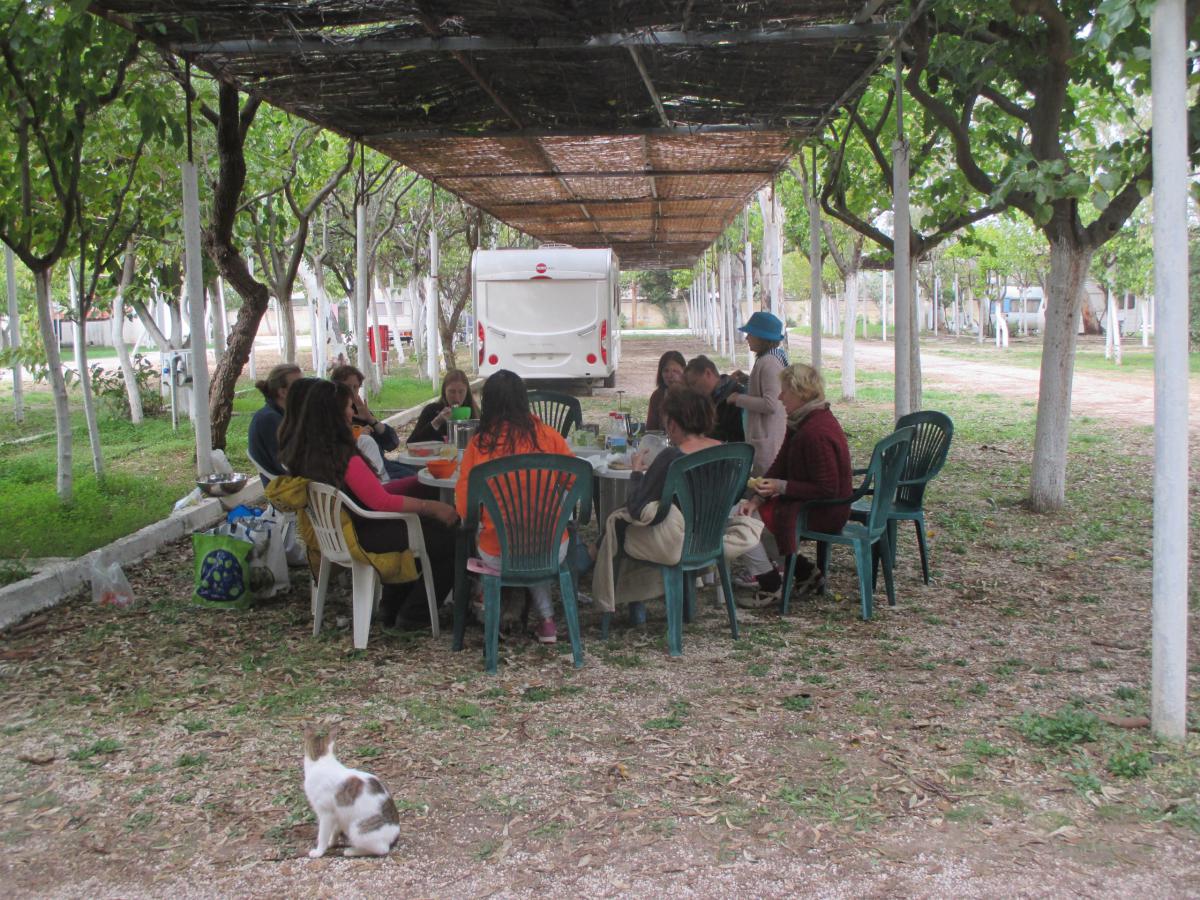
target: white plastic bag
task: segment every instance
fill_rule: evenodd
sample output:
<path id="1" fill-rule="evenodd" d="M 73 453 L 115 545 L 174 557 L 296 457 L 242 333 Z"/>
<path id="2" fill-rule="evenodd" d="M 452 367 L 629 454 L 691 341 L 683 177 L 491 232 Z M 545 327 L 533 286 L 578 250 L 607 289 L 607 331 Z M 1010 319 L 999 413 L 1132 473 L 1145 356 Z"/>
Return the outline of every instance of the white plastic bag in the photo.
<path id="1" fill-rule="evenodd" d="M 129 608 L 134 603 L 134 595 L 127 579 L 118 563 L 107 564 L 102 558 L 98 557 L 92 563 L 91 576 L 92 600 L 97 604 L 122 608 Z"/>
<path id="2" fill-rule="evenodd" d="M 285 528 L 281 523 L 265 516 L 239 518 L 233 523 L 219 526 L 216 531 L 251 543 L 253 547 L 249 557 L 251 590 L 256 599 L 264 599 L 288 590 L 290 584 L 285 543 Z"/>
<path id="3" fill-rule="evenodd" d="M 222 449 L 215 449 L 211 451 L 211 458 L 214 474 L 219 474 L 226 475 L 233 474 L 234 471 Z"/>
<path id="4" fill-rule="evenodd" d="M 268 506 L 261 518 L 276 522 L 281 530 L 283 537 L 282 541 L 288 566 L 296 567 L 308 565 L 308 560 L 305 545 L 299 540 L 296 514 L 281 511 L 272 506 Z"/>
<path id="5" fill-rule="evenodd" d="M 173 511 L 180 512 L 198 504 L 201 500 L 203 495 L 199 487 L 197 487 L 174 504 Z"/>

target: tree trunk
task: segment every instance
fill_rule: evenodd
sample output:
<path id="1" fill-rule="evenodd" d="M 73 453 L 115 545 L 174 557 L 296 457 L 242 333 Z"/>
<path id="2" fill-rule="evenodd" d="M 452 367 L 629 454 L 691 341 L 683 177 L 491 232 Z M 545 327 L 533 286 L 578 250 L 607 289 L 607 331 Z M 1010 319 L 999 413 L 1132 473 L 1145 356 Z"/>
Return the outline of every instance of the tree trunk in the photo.
<path id="1" fill-rule="evenodd" d="M 13 352 L 12 372 L 13 384 L 14 417 L 16 422 L 20 423 L 24 422 L 23 378 L 19 350 L 21 345 L 20 318 L 16 290 L 15 262 L 13 250 L 5 244 L 5 256 L 9 339 L 9 345 Z"/>
<path id="2" fill-rule="evenodd" d="M 1093 251 L 1077 245 L 1066 236 L 1050 237 L 1050 269 L 1032 469 L 1029 504 L 1036 511 L 1049 511 L 1061 508 L 1065 501 L 1065 482 L 1072 383 L 1077 335 L 1076 330 L 1084 285 Z"/>
<path id="3" fill-rule="evenodd" d="M 219 363 L 227 349 L 227 320 L 223 280 L 219 277 L 214 280 L 214 288 L 212 294 L 213 300 L 210 305 L 212 316 L 213 328 L 214 356 L 215 362 Z"/>
<path id="4" fill-rule="evenodd" d="M 282 345 L 281 351 L 283 363 L 296 364 L 296 339 L 295 316 L 290 296 L 283 297 L 278 285 L 276 285 L 276 299 L 279 316 Z"/>
<path id="5" fill-rule="evenodd" d="M 909 351 L 909 407 L 912 412 L 922 410 L 923 394 L 919 322 L 920 312 L 917 303 L 910 305 L 911 319 L 910 325 L 911 333 L 908 347 Z M 915 261 L 910 271 L 912 279 L 911 296 L 915 296 L 916 266 Z"/>
<path id="6" fill-rule="evenodd" d="M 87 358 L 86 319 L 83 310 L 77 308 L 78 319 L 75 323 L 76 356 L 86 424 L 94 471 L 98 479 L 103 477 L 103 462 L 91 375 Z"/>
<path id="7" fill-rule="evenodd" d="M 842 342 L 842 395 L 844 400 L 855 400 L 856 394 L 855 339 L 858 298 L 859 272 L 856 268 L 846 272 L 845 283 L 845 309 Z"/>
<path id="8" fill-rule="evenodd" d="M 143 411 L 139 386 L 137 382 L 136 373 L 124 337 L 125 310 L 124 305 L 124 295 L 132 279 L 135 258 L 131 247 L 126 249 L 121 278 L 113 301 L 112 318 L 113 339 L 123 377 L 132 423 L 139 426 L 143 420 Z"/>
<path id="9" fill-rule="evenodd" d="M 57 468 L 56 489 L 60 502 L 69 503 L 73 494 L 72 438 L 68 398 L 58 341 L 55 334 L 51 311 L 50 288 L 51 273 L 49 268 L 34 272 L 39 327 L 45 351 L 55 411 Z"/>

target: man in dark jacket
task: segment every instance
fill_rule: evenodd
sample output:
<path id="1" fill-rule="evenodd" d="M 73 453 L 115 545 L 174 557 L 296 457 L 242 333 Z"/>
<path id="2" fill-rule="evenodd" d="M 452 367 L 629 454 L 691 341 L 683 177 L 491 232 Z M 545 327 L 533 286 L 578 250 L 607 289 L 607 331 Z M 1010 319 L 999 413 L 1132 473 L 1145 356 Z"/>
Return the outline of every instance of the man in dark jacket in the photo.
<path id="1" fill-rule="evenodd" d="M 707 436 L 723 442 L 741 442 L 745 440 L 742 409 L 724 401 L 733 394 L 743 392 L 744 388 L 732 376 L 720 374 L 715 365 L 708 357 L 701 355 L 689 361 L 685 369 L 685 379 L 689 388 L 710 398 L 715 406 L 715 426 Z"/>

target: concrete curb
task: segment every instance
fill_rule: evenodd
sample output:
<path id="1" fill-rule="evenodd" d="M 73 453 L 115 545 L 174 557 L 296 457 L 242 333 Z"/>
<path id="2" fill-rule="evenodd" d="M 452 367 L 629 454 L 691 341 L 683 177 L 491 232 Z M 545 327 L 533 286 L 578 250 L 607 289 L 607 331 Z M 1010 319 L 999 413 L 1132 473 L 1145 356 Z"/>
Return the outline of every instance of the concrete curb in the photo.
<path id="1" fill-rule="evenodd" d="M 231 497 L 206 499 L 197 505 L 163 519 L 71 561 L 55 564 L 25 580 L 0 588 L 0 629 L 7 628 L 29 615 L 59 604 L 90 583 L 92 565 L 103 557 L 106 564 L 117 563 L 124 567 L 153 555 L 165 545 L 218 522 L 236 505 L 254 503 L 263 497 L 263 487 L 259 478 L 254 477 L 241 492 Z M 422 409 L 435 398 L 431 397 L 418 405 L 394 414 L 384 420 L 393 427 L 406 425 L 418 418 Z"/>
<path id="2" fill-rule="evenodd" d="M 27 579 L 0 589 L 0 628 L 6 628 L 28 615 L 56 605 L 90 583 L 92 565 L 103 559 L 105 564 L 117 563 L 124 567 L 149 557 L 166 545 L 193 532 L 210 526 L 225 517 L 225 504 L 253 503 L 264 495 L 261 482 L 256 478 L 238 494 L 225 499 L 211 498 L 181 512 L 172 515 L 71 561 L 55 564 Z"/>

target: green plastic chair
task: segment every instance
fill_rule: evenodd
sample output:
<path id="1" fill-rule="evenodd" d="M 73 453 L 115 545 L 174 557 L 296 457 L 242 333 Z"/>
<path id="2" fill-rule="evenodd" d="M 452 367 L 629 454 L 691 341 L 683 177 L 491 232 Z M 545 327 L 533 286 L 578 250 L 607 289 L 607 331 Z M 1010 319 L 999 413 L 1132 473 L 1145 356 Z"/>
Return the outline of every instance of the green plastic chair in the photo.
<path id="1" fill-rule="evenodd" d="M 946 461 L 953 434 L 953 423 L 949 416 L 937 411 L 920 411 L 902 416 L 897 422 L 897 428 L 912 427 L 915 431 L 905 468 L 901 476 L 893 509 L 888 519 L 888 538 L 893 568 L 896 556 L 898 521 L 911 520 L 915 525 L 924 583 L 929 584 L 930 580 L 923 500 L 927 485 L 940 471 Z M 855 521 L 866 522 L 870 511 L 870 502 L 864 498 L 853 505 L 850 516 Z"/>
<path id="2" fill-rule="evenodd" d="M 528 390 L 527 396 L 531 412 L 548 426 L 556 429 L 565 440 L 572 430 L 581 427 L 583 422 L 581 405 L 578 398 L 562 393 L 542 390 Z"/>
<path id="3" fill-rule="evenodd" d="M 863 482 L 850 497 L 808 502 L 799 510 L 796 527 L 797 541 L 804 539 L 849 546 L 854 549 L 863 620 L 869 620 L 872 616 L 876 561 L 882 561 L 889 605 L 895 605 L 892 558 L 888 543 L 888 523 L 900 479 L 908 456 L 914 428 L 908 427 L 896 431 L 876 444 Z M 874 495 L 866 524 L 849 520 L 839 534 L 810 530 L 807 526 L 808 513 L 813 507 L 852 504 L 868 494 Z M 796 554 L 787 557 L 781 608 L 783 614 L 788 611 L 796 561 Z M 873 552 L 877 544 L 881 548 L 878 554 Z"/>
<path id="4" fill-rule="evenodd" d="M 573 511 L 591 500 L 593 469 L 587 461 L 559 454 L 522 454 L 490 461 L 470 470 L 468 485 L 468 515 L 460 527 L 456 561 L 454 650 L 462 650 L 467 600 L 465 572 L 473 561 L 483 578 L 484 598 L 485 668 L 491 675 L 497 671 L 501 586 L 530 586 L 558 579 L 576 668 L 582 665 L 583 657 L 574 584 L 567 560 L 559 561 L 560 546 Z M 480 507 L 486 510 L 496 529 L 500 546 L 501 566 L 499 571 L 482 569 L 477 561 L 465 558 L 478 526 Z"/>
<path id="5" fill-rule="evenodd" d="M 655 526 L 665 519 L 673 505 L 679 506 L 685 525 L 682 555 L 678 565 L 660 565 L 664 586 L 668 625 L 668 650 L 671 656 L 682 656 L 682 625 L 693 618 L 695 587 L 694 573 L 715 563 L 720 575 L 732 637 L 738 639 L 739 633 L 731 578 L 724 554 L 724 535 L 730 511 L 744 493 L 753 460 L 753 447 L 744 443 L 730 443 L 688 454 L 673 461 L 670 465 L 656 516 L 647 524 Z M 620 561 L 624 552 L 624 528 L 617 528 L 618 547 L 614 557 L 614 581 L 619 577 Z M 611 613 L 602 618 L 602 637 L 607 637 Z"/>

